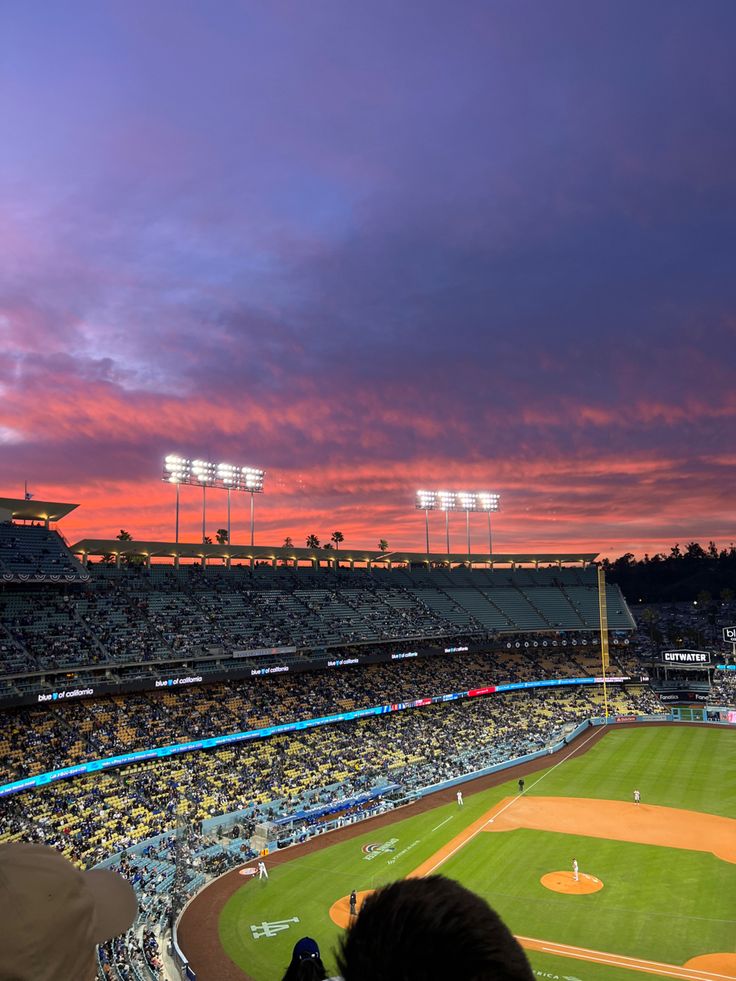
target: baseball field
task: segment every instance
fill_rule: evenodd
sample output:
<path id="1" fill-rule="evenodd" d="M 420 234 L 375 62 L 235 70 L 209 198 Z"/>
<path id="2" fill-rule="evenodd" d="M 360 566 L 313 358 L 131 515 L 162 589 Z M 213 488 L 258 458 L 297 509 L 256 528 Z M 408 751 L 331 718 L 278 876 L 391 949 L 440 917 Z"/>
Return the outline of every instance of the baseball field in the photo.
<path id="1" fill-rule="evenodd" d="M 520 795 L 515 771 L 506 782 L 481 790 L 482 783 L 463 785 L 464 806 L 457 805 L 454 790 L 415 807 L 320 838 L 318 848 L 301 846 L 268 857 L 269 881 L 257 881 L 233 871 L 203 891 L 190 905 L 180 925 L 179 939 L 200 981 L 272 980 L 282 977 L 296 939 L 307 934 L 318 940 L 329 973 L 335 971 L 334 949 L 348 919 L 347 897 L 353 888 L 361 894 L 395 879 L 436 872 L 456 879 L 487 899 L 523 943 L 536 974 L 543 978 L 588 981 L 629 981 L 644 974 L 701 981 L 717 981 L 736 976 L 736 731 L 694 726 L 654 726 L 590 732 L 577 741 L 574 751 L 556 753 L 547 768 L 525 774 L 525 792 Z M 641 791 L 641 805 L 633 804 L 633 789 Z M 577 882 L 572 875 L 573 858 L 580 865 Z"/>

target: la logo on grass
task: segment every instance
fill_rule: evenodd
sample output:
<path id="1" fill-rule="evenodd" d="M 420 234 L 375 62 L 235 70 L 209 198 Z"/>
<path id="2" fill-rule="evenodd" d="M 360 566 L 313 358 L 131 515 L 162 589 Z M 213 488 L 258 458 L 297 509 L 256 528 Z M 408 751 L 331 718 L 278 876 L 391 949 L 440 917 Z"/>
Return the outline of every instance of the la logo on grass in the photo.
<path id="1" fill-rule="evenodd" d="M 265 937 L 271 937 L 275 936 L 279 933 L 290 928 L 291 924 L 300 922 L 298 917 L 291 918 L 275 921 L 265 921 L 259 924 L 249 926 L 255 940 Z"/>

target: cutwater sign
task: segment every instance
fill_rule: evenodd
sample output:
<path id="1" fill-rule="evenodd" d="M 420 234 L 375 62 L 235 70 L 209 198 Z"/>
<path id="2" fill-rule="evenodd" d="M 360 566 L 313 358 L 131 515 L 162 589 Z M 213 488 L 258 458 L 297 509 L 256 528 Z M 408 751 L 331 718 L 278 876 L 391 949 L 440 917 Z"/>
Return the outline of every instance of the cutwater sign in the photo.
<path id="1" fill-rule="evenodd" d="M 661 657 L 665 663 L 699 665 L 708 665 L 712 662 L 710 652 L 704 651 L 684 650 L 664 651 Z"/>

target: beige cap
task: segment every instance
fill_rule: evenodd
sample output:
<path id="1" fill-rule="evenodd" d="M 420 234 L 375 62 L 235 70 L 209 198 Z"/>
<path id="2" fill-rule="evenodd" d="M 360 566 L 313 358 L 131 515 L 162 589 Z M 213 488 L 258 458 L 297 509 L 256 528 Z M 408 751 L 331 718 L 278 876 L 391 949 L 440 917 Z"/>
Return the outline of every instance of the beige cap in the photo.
<path id="1" fill-rule="evenodd" d="M 95 974 L 94 946 L 127 931 L 132 925 L 137 912 L 137 900 L 131 884 L 118 873 L 103 870 L 81 871 L 56 850 L 46 846 L 14 842 L 0 844 L 0 981 L 91 981 Z"/>

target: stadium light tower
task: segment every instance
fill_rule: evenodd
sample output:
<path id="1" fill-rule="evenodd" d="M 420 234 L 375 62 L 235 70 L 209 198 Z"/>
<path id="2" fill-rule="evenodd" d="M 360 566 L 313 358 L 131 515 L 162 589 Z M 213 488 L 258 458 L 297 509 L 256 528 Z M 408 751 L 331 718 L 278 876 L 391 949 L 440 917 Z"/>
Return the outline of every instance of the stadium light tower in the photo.
<path id="1" fill-rule="evenodd" d="M 492 544 L 491 513 L 500 511 L 500 495 L 496 493 L 478 493 L 477 498 L 479 507 L 478 510 L 484 510 L 487 512 L 488 524 L 489 546 L 489 555 L 491 562 L 493 553 Z"/>
<path id="2" fill-rule="evenodd" d="M 455 497 L 454 493 L 440 490 L 437 494 L 440 508 L 445 511 L 446 537 L 446 549 L 448 556 L 450 552 L 449 525 L 449 512 L 455 508 Z"/>
<path id="3" fill-rule="evenodd" d="M 466 528 L 467 550 L 468 557 L 471 553 L 469 517 L 470 511 L 475 509 L 475 495 L 467 492 L 461 492 L 457 494 L 457 500 L 460 508 L 465 511 L 466 519 Z"/>
<path id="4" fill-rule="evenodd" d="M 417 494 L 416 508 L 425 511 L 425 525 L 426 547 L 427 555 L 430 551 L 429 528 L 428 514 L 430 510 L 434 510 L 437 506 L 437 496 L 435 492 L 424 491 L 420 490 Z"/>
<path id="5" fill-rule="evenodd" d="M 231 491 L 248 492 L 251 496 L 250 519 L 251 545 L 254 545 L 254 494 L 263 492 L 265 471 L 250 467 L 240 467 L 225 463 L 217 463 L 201 460 L 192 460 L 172 454 L 165 457 L 162 480 L 176 485 L 176 542 L 179 542 L 179 485 L 184 484 L 202 487 L 202 541 L 206 536 L 206 487 L 228 490 L 228 544 L 231 540 Z"/>
<path id="6" fill-rule="evenodd" d="M 466 536 L 468 557 L 471 553 L 469 513 L 486 512 L 488 516 L 489 540 L 489 556 L 492 560 L 491 512 L 499 511 L 500 497 L 497 493 L 483 492 L 417 491 L 416 508 L 425 511 L 425 520 L 427 549 L 429 553 L 429 533 L 428 514 L 430 510 L 441 510 L 445 512 L 446 535 L 446 550 L 450 554 L 449 531 L 449 511 L 465 511 L 466 517 Z"/>

